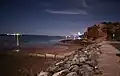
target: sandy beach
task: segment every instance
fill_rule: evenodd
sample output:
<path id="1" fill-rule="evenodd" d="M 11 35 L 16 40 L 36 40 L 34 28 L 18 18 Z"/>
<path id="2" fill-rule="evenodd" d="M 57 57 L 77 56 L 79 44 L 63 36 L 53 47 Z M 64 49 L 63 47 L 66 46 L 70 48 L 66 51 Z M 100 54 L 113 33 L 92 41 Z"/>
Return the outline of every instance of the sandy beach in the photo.
<path id="1" fill-rule="evenodd" d="M 50 65 L 54 62 L 52 61 L 57 61 L 61 59 L 48 58 L 47 56 L 46 60 L 44 57 L 31 56 L 27 55 L 30 53 L 35 54 L 33 53 L 37 54 L 35 53 L 46 54 L 44 53 L 53 54 L 64 55 L 68 53 L 68 54 L 73 51 L 76 50 L 78 49 L 76 48 L 81 48 L 81 46 L 77 45 L 56 45 L 52 47 L 46 46 L 48 47 L 40 47 L 42 46 L 36 48 L 30 47 L 32 48 L 21 48 L 20 52 L 18 52 L 18 53 L 12 50 L 10 51 L 4 52 L 0 52 L 0 61 L 1 59 L 0 68 L 1 66 L 0 70 L 2 74 L 2 76 L 25 76 L 25 74 L 36 74 L 40 72 L 40 71 L 45 69 Z"/>

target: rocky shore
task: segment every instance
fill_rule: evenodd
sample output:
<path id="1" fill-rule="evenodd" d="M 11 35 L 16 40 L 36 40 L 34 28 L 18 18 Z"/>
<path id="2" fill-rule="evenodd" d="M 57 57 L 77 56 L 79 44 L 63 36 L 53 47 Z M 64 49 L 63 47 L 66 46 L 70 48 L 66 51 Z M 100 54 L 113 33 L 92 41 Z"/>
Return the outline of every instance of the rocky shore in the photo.
<path id="1" fill-rule="evenodd" d="M 37 75 L 40 76 L 92 76 L 101 74 L 101 70 L 100 72 L 98 65 L 98 61 L 97 60 L 100 54 L 102 53 L 100 49 L 98 48 L 102 45 L 99 43 L 99 44 L 97 43 L 93 43 L 95 44 L 88 45 L 88 46 L 81 49 L 75 50 L 71 55 L 66 57 L 62 60 L 58 62 L 55 62 L 49 67 L 44 71 L 42 71 Z"/>
<path id="2" fill-rule="evenodd" d="M 111 46 L 104 48 L 103 47 L 101 48 L 100 45 L 99 41 L 112 41 L 114 40 L 119 41 L 120 39 L 120 34 L 119 36 L 120 30 L 120 22 L 101 22 L 101 23 L 93 25 L 93 26 L 88 27 L 84 34 L 80 36 L 83 39 L 79 40 L 64 40 L 60 41 L 63 43 L 72 44 L 79 44 L 84 47 L 84 48 L 76 50 L 72 50 L 75 52 L 70 55 L 71 56 L 64 57 L 66 58 L 58 62 L 56 62 L 44 71 L 42 71 L 37 75 L 40 76 L 93 76 L 100 75 L 98 74 L 104 73 L 103 76 L 120 76 L 120 75 L 115 75 L 117 71 L 116 70 L 117 66 L 118 67 L 116 62 L 118 59 L 115 55 L 113 56 L 107 55 L 105 54 L 111 52 L 111 54 L 112 54 L 116 53 L 115 49 Z M 98 67 L 99 63 L 101 65 L 108 65 L 103 67 L 103 66 Z M 102 59 L 100 63 L 99 59 Z M 91 41 L 93 41 L 93 42 L 91 45 Z M 103 51 L 101 52 L 100 48 Z M 102 72 L 100 71 L 101 70 L 102 67 Z M 109 65 L 111 66 L 107 67 Z M 108 70 L 112 69 L 111 70 L 111 71 Z M 105 45 L 104 45 L 103 46 L 107 46 Z M 104 53 L 102 54 L 100 53 Z M 100 69 L 99 71 L 99 67 Z M 113 68 L 110 68 L 111 67 Z M 109 75 L 106 75 L 107 74 Z"/>

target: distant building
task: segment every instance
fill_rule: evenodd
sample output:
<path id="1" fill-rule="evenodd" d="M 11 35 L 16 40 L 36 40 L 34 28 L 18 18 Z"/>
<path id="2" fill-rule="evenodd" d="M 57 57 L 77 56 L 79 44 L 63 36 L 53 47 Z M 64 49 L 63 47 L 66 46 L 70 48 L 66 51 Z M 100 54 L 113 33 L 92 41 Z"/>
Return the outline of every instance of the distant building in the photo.
<path id="1" fill-rule="evenodd" d="M 81 37 L 79 36 L 83 35 L 79 32 L 77 34 L 73 34 L 73 35 L 66 36 L 66 39 L 73 39 L 73 40 L 77 39 L 81 39 Z"/>

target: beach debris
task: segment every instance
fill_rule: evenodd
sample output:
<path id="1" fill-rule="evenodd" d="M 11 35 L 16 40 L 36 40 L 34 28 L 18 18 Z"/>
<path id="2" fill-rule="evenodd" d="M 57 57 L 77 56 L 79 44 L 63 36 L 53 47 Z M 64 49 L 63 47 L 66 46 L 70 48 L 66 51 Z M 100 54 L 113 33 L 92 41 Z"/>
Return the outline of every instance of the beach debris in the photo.
<path id="1" fill-rule="evenodd" d="M 75 52 L 73 53 L 69 56 L 65 57 L 64 59 L 60 61 L 55 63 L 46 69 L 44 73 L 42 73 L 43 74 L 48 76 L 92 76 L 101 74 L 101 70 L 100 72 L 98 65 L 98 61 L 97 60 L 99 56 L 101 53 L 100 46 L 102 45 L 95 43 L 90 45 L 89 45 L 84 48 L 73 51 Z M 50 75 L 46 75 L 48 74 L 50 73 Z M 41 72 L 40 75 L 37 76 L 40 76 L 41 74 Z"/>

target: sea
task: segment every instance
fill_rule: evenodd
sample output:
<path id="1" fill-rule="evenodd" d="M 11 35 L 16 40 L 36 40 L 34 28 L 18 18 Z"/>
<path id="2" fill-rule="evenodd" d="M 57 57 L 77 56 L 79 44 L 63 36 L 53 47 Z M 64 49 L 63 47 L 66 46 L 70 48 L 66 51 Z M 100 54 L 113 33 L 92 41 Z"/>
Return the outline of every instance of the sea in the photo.
<path id="1" fill-rule="evenodd" d="M 44 46 L 52 46 L 58 43 L 59 41 L 59 40 L 64 38 L 64 36 L 55 36 L 41 35 L 19 35 L 19 46 L 22 47 L 29 47 Z M 14 49 L 17 45 L 17 36 L 11 35 L 0 35 L 0 50 L 5 50 Z"/>

